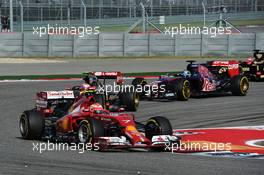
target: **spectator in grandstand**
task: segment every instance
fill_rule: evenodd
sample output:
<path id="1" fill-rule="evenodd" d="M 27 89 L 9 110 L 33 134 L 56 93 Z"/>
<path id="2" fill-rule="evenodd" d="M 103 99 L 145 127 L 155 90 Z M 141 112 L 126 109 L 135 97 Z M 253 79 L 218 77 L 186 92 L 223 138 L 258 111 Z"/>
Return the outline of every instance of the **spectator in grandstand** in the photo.
<path id="1" fill-rule="evenodd" d="M 1 16 L 1 23 L 2 27 L 1 31 L 4 32 L 10 32 L 10 24 L 9 17 L 7 16 Z"/>

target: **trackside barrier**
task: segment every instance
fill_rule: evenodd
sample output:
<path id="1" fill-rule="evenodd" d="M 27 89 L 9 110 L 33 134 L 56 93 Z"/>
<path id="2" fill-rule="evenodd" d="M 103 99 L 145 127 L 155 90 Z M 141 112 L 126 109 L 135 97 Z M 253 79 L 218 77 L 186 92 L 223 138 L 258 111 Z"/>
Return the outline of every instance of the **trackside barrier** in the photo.
<path id="1" fill-rule="evenodd" d="M 229 35 L 219 35 L 213 38 L 208 35 L 177 35 L 173 37 L 163 34 L 140 34 L 106 33 L 102 33 L 98 35 L 87 35 L 83 37 L 79 37 L 78 35 L 45 35 L 40 37 L 31 33 L 0 33 L 0 57 L 82 57 L 97 56 L 101 57 L 122 56 L 209 56 L 213 55 L 220 56 L 242 56 L 251 55 L 253 49 L 264 49 L 264 33 L 245 33 Z"/>

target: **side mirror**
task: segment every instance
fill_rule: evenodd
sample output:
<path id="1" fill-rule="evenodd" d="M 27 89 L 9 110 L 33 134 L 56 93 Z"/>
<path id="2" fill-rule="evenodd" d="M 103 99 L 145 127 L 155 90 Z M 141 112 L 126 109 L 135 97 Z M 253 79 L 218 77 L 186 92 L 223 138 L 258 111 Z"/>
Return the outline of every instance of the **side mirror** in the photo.
<path id="1" fill-rule="evenodd" d="M 111 105 L 113 106 L 110 106 L 109 111 L 112 112 L 123 112 L 126 110 L 123 108 L 121 108 L 115 105 Z"/>

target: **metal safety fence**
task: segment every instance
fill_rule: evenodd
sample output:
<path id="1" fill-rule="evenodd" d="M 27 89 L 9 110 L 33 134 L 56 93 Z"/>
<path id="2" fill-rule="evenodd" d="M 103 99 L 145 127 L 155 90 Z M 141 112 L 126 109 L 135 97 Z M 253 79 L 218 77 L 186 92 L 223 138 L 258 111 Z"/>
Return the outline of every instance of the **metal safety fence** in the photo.
<path id="1" fill-rule="evenodd" d="M 144 3 L 147 12 L 149 17 L 161 16 L 192 15 L 203 14 L 203 10 L 202 1 L 205 5 L 206 9 L 206 14 L 211 14 L 218 13 L 220 5 L 225 5 L 228 13 L 255 12 L 264 12 L 264 0 L 22 0 L 12 0 L 12 8 L 14 25 L 15 31 L 22 31 L 23 25 L 34 24 L 38 24 L 44 22 L 66 24 L 70 25 L 73 24 L 80 24 L 86 19 L 94 19 L 98 20 L 113 19 L 117 20 L 123 18 L 137 18 L 142 16 L 142 11 L 140 6 L 140 2 Z M 0 15 L 10 16 L 10 0 L 0 0 Z"/>

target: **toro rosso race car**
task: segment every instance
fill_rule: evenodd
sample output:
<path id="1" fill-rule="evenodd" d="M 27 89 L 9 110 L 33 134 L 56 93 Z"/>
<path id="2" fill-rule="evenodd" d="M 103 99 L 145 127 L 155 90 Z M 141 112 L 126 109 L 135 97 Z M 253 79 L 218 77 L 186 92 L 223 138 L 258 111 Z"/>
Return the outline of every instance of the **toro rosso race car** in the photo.
<path id="1" fill-rule="evenodd" d="M 163 150 L 171 143 L 177 144 L 180 138 L 172 135 L 172 128 L 169 120 L 164 117 L 152 117 L 144 124 L 135 121 L 135 117 L 131 114 L 117 113 L 118 112 L 112 113 L 104 108 L 98 103 L 96 101 L 93 95 L 84 95 L 76 100 L 73 91 L 45 91 L 37 93 L 36 107 L 34 109 L 23 112 L 20 118 L 19 127 L 23 139 L 28 139 L 47 140 L 59 142 L 90 144 L 95 145 L 99 150 L 118 149 L 141 148 L 152 150 Z M 66 108 L 68 109 L 66 113 Z"/>
<path id="2" fill-rule="evenodd" d="M 247 77 L 243 75 L 243 73 L 239 67 L 239 62 L 233 60 L 228 61 L 208 61 L 207 63 L 197 64 L 193 63 L 196 61 L 187 61 L 188 63 L 187 70 L 179 75 L 183 76 L 190 81 L 191 87 L 191 92 L 192 96 L 197 96 L 209 94 L 221 93 L 230 92 L 234 95 L 241 96 L 245 96 L 249 88 L 249 82 Z"/>
<path id="3" fill-rule="evenodd" d="M 154 99 L 158 99 L 177 100 L 184 101 L 188 100 L 191 94 L 190 83 L 189 81 L 181 76 L 175 75 L 163 75 L 165 76 L 160 76 L 158 80 L 148 83 L 147 82 L 144 78 L 136 78 L 132 81 L 132 85 L 136 88 L 140 87 L 140 86 L 144 87 L 145 90 L 139 93 L 141 99 L 150 99 L 150 100 Z"/>
<path id="4" fill-rule="evenodd" d="M 108 84 L 107 80 L 115 80 L 114 83 L 116 84 L 115 87 L 117 86 L 121 87 L 124 83 L 123 77 L 123 73 L 119 72 L 88 72 L 90 73 L 85 73 L 85 77 L 83 78 L 84 82 L 84 84 L 80 86 L 75 86 L 70 89 L 74 91 L 76 97 L 82 93 L 88 92 L 93 95 L 97 102 L 101 104 L 105 109 L 110 109 L 108 110 L 114 111 L 120 108 L 121 107 L 125 109 L 127 111 L 136 111 L 139 105 L 139 95 L 135 92 L 120 88 L 116 93 L 114 87 L 115 86 Z M 107 88 L 110 87 L 112 88 Z"/>
<path id="5" fill-rule="evenodd" d="M 239 63 L 242 68 L 244 72 L 244 75 L 248 77 L 249 79 L 258 81 L 259 80 L 264 79 L 264 51 L 256 50 L 254 50 L 254 55 L 253 53 L 254 58 L 251 57 L 247 59 L 247 61 Z"/>
<path id="6" fill-rule="evenodd" d="M 172 75 L 162 76 L 156 81 L 150 83 L 151 86 L 156 85 L 165 87 L 165 90 L 162 91 L 162 93 L 152 93 L 147 97 L 152 98 L 176 98 L 182 100 L 187 100 L 191 96 L 199 96 L 211 94 L 230 92 L 234 95 L 242 96 L 246 95 L 249 88 L 249 82 L 246 76 L 245 77 L 239 67 L 239 62 L 233 60 L 231 61 L 210 61 L 206 63 L 200 64 L 195 64 L 194 61 L 187 61 L 189 63 L 186 70 L 179 74 Z M 132 84 L 136 86 L 139 84 L 143 86 L 148 84 L 143 78 L 137 78 L 133 80 Z M 144 93 L 140 96 L 146 97 L 146 95 Z"/>

